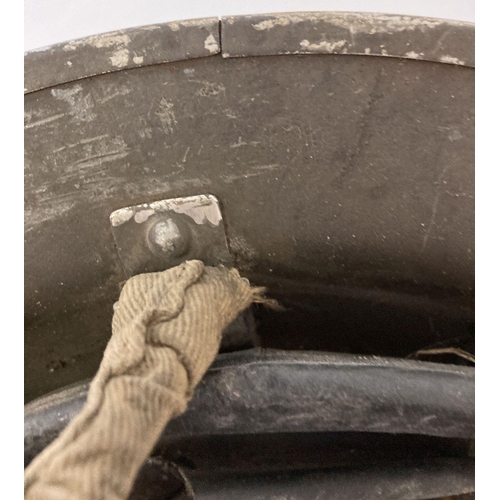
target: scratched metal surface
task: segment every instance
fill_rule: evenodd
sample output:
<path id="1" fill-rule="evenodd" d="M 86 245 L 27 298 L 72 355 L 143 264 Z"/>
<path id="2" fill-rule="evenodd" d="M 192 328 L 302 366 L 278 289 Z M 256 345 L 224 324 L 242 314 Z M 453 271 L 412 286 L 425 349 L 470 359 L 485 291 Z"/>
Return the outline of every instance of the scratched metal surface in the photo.
<path id="1" fill-rule="evenodd" d="M 211 193 L 221 200 L 231 251 L 242 273 L 278 297 L 286 281 L 327 290 L 330 295 L 370 296 L 373 303 L 403 297 L 406 310 L 434 303 L 446 306 L 449 315 L 472 317 L 474 294 L 474 73 L 471 67 L 416 60 L 352 55 L 287 55 L 228 58 L 218 55 L 122 70 L 65 83 L 25 95 L 25 194 L 26 400 L 94 374 L 109 334 L 109 324 L 123 274 L 109 224 L 109 214 L 119 208 L 160 199 Z M 394 343 L 402 342 L 406 332 L 394 331 Z"/>
<path id="2" fill-rule="evenodd" d="M 244 57 L 260 55 L 295 54 L 330 54 L 365 55 L 423 60 L 474 67 L 475 62 L 474 23 L 408 16 L 361 13 L 329 12 L 301 12 L 226 17 L 222 17 L 221 30 L 221 38 L 223 42 L 223 57 Z"/>
<path id="3" fill-rule="evenodd" d="M 219 33 L 219 18 L 204 18 L 139 27 L 106 33 L 77 40 L 73 40 L 32 51 L 26 54 L 25 75 L 25 93 L 31 92 L 63 83 L 77 80 L 91 76 L 145 66 L 217 54 L 220 52 Z"/>

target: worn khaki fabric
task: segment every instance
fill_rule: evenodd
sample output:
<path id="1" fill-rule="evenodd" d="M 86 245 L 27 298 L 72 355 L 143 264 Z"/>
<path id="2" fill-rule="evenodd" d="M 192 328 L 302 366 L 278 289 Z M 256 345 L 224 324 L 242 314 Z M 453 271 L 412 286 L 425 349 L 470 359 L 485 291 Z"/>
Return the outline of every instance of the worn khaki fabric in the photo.
<path id="1" fill-rule="evenodd" d="M 127 498 L 138 470 L 151 451 L 161 432 L 170 419 L 182 413 L 196 386 L 217 354 L 223 330 L 246 308 L 254 301 L 260 301 L 260 289 L 251 288 L 239 275 L 237 271 L 223 268 L 205 267 L 200 261 L 190 261 L 161 273 L 145 274 L 133 277 L 125 284 L 116 307 L 112 324 L 112 336 L 107 346 L 99 369 L 90 386 L 86 405 L 59 437 L 36 458 L 25 471 L 25 498 L 29 500 L 122 500 Z"/>

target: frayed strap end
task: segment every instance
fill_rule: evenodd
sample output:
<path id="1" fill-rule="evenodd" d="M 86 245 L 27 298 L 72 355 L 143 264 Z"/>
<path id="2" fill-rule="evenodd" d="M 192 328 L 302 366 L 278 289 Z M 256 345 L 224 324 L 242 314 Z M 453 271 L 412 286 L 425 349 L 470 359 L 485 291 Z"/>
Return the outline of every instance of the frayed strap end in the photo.
<path id="1" fill-rule="evenodd" d="M 253 287 L 252 290 L 252 303 L 261 304 L 270 309 L 277 311 L 284 311 L 285 309 L 277 300 L 269 298 L 265 296 L 266 291 L 266 287 Z"/>

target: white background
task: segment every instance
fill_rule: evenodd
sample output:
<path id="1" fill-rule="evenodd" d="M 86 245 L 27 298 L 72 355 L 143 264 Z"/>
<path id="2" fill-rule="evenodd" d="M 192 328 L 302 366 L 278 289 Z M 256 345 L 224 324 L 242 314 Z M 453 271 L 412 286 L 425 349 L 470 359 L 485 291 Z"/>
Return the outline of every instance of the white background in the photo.
<path id="1" fill-rule="evenodd" d="M 129 27 L 179 20 L 213 16 L 251 14 L 294 11 L 330 11 L 373 12 L 434 17 L 474 22 L 474 0 L 251 0 L 245 2 L 233 0 L 61 0 L 25 0 L 25 51 L 76 38 Z"/>

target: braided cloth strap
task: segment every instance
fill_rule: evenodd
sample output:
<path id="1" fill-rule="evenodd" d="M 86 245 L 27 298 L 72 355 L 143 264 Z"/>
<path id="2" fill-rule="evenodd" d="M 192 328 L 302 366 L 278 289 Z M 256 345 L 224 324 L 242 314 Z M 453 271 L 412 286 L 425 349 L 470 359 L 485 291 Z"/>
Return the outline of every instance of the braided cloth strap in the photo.
<path id="1" fill-rule="evenodd" d="M 163 272 L 139 275 L 129 279 L 123 288 L 113 316 L 111 338 L 107 346 L 99 369 L 91 384 L 85 406 L 56 440 L 29 465 L 25 472 L 25 500 L 123 500 L 128 497 L 138 470 L 150 453 L 167 422 L 183 412 L 196 387 L 217 354 L 224 329 L 253 302 L 261 302 L 262 289 L 252 287 L 234 270 L 204 266 L 201 261 L 189 261 Z"/>

